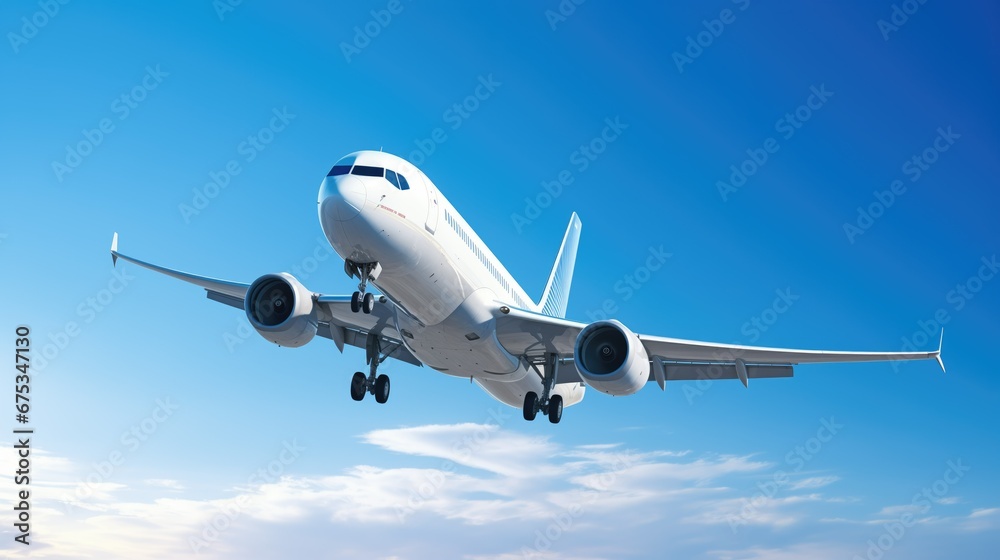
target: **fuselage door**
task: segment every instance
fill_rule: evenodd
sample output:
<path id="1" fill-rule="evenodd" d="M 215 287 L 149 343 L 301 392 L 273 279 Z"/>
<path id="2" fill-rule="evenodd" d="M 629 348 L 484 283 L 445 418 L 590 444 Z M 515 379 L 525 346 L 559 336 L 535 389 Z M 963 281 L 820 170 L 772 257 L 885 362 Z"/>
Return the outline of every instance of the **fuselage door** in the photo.
<path id="1" fill-rule="evenodd" d="M 434 233 L 436 229 L 438 222 L 439 207 L 438 196 L 439 196 L 434 187 L 428 180 L 425 180 L 425 185 L 427 194 L 428 210 L 425 226 L 430 233 Z"/>

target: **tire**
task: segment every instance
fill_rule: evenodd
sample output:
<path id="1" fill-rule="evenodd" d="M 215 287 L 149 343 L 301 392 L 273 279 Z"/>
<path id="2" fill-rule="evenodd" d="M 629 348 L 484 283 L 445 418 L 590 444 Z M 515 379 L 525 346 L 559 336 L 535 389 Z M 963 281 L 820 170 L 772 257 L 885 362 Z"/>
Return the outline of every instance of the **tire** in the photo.
<path id="1" fill-rule="evenodd" d="M 362 401 L 367 391 L 366 384 L 366 376 L 361 372 L 356 372 L 352 378 L 350 390 L 352 399 L 356 401 Z"/>
<path id="2" fill-rule="evenodd" d="M 535 419 L 537 412 L 536 408 L 537 396 L 535 392 L 528 392 L 525 396 L 523 408 L 523 416 L 526 421 L 532 421 Z"/>
<path id="3" fill-rule="evenodd" d="M 351 308 L 352 312 L 356 313 L 360 310 L 361 304 L 361 297 L 360 292 L 355 291 L 352 295 L 351 302 Z"/>
<path id="4" fill-rule="evenodd" d="M 548 413 L 549 421 L 553 424 L 558 424 L 561 419 L 563 408 L 563 398 L 559 395 L 554 395 L 549 399 Z"/>
<path id="5" fill-rule="evenodd" d="M 372 293 L 365 293 L 362 303 L 362 309 L 365 314 L 369 314 L 373 311 L 375 303 L 375 299 Z"/>
<path id="6" fill-rule="evenodd" d="M 380 404 L 384 404 L 388 399 L 390 391 L 390 381 L 388 376 L 384 374 L 377 376 L 375 387 L 375 393 L 374 393 L 376 401 Z"/>

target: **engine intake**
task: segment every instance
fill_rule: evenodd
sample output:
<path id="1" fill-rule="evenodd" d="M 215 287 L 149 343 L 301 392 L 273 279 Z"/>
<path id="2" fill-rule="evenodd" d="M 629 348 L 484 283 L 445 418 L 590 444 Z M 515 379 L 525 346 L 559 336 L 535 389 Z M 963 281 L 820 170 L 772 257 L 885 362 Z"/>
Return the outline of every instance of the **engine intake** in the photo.
<path id="1" fill-rule="evenodd" d="M 624 396 L 633 394 L 644 387 L 649 377 L 650 364 L 647 352 L 636 335 L 616 320 L 594 322 L 583 329 L 577 337 L 574 350 L 575 365 L 581 377 L 590 386 L 602 392 L 617 396 Z"/>
<path id="2" fill-rule="evenodd" d="M 299 347 L 309 342 L 316 335 L 318 327 L 317 313 L 312 295 L 295 277 L 287 273 L 264 275 L 253 282 L 247 291 L 244 306 L 248 319 L 257 332 L 267 340 L 280 346 Z"/>

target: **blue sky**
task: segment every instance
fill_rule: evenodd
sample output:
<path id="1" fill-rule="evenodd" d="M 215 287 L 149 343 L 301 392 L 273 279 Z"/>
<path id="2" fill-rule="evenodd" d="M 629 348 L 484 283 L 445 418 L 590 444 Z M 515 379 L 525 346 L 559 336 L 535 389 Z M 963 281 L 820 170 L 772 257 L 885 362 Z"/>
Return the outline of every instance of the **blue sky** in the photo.
<path id="1" fill-rule="evenodd" d="M 30 325 L 38 358 L 31 394 L 34 455 L 32 553 L 47 558 L 117 557 L 544 558 L 897 558 L 984 557 L 1000 544 L 995 349 L 999 334 L 1000 287 L 992 281 L 1000 237 L 996 223 L 998 9 L 985 2 L 849 2 L 825 7 L 724 0 L 680 6 L 519 2 L 470 7 L 403 1 L 323 7 L 302 3 L 214 3 L 205 1 L 138 7 L 99 2 L 16 2 L 0 8 L 6 40 L 0 246 L 6 341 L 19 323 Z M 672 384 L 620 399 L 592 392 L 557 425 L 527 422 L 468 383 L 404 364 L 390 364 L 394 392 L 386 407 L 350 401 L 347 384 L 365 358 L 357 348 L 341 354 L 324 339 L 297 350 L 274 347 L 250 331 L 242 312 L 205 300 L 202 290 L 126 265 L 113 271 L 107 251 L 115 230 L 126 254 L 194 272 L 241 281 L 292 269 L 314 292 L 349 293 L 355 288 L 322 240 L 313 200 L 330 164 L 349 151 L 381 148 L 412 160 L 438 185 L 530 294 L 540 295 L 567 220 L 578 211 L 583 229 L 568 317 L 584 321 L 605 307 L 636 332 L 741 344 L 858 350 L 933 349 L 944 322 L 946 375 L 932 363 L 800 366 L 793 380 Z M 27 555 L 6 521 L 2 548 L 11 558 Z M 644 269 L 651 251 L 670 254 L 656 271 Z M 569 177 L 552 198 L 543 185 Z M 13 449 L 7 444 L 2 463 L 13 471 Z M 13 499 L 14 485 L 4 476 L 3 499 Z"/>

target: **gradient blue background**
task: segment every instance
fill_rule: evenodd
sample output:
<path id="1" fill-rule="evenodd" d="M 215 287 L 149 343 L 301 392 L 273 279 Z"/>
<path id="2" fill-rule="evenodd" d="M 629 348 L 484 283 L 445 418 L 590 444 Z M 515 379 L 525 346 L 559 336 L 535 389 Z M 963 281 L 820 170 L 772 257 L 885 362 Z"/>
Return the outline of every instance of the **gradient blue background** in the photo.
<path id="1" fill-rule="evenodd" d="M 906 503 L 959 457 L 971 470 L 957 485 L 885 557 L 980 557 L 996 550 L 1000 508 L 996 358 L 1000 284 L 990 281 L 959 311 L 946 296 L 997 253 L 998 8 L 986 2 L 927 2 L 885 41 L 876 22 L 892 14 L 891 1 L 813 5 L 715 2 L 672 7 L 585 2 L 552 29 L 544 10 L 559 10 L 556 2 L 463 6 L 408 2 L 364 49 L 347 60 L 342 47 L 387 4 L 243 3 L 220 18 L 211 2 L 134 6 L 72 2 L 23 45 L 4 48 L 2 192 L 0 211 L 3 329 L 12 347 L 15 325 L 30 324 L 38 351 L 74 320 L 81 331 L 32 381 L 34 446 L 65 462 L 64 481 L 79 482 L 119 444 L 120 433 L 150 414 L 157 398 L 169 397 L 182 407 L 109 478 L 129 500 L 154 505 L 167 491 L 140 484 L 153 478 L 180 481 L 174 498 L 209 501 L 229 494 L 293 438 L 309 449 L 284 474 L 319 478 L 361 465 L 397 468 L 436 465 L 434 459 L 387 451 L 363 440 L 371 430 L 487 422 L 497 403 L 467 382 L 403 364 L 388 365 L 394 389 L 388 406 L 349 401 L 349 374 L 363 368 L 364 352 L 349 348 L 342 356 L 323 338 L 300 350 L 276 348 L 255 335 L 227 347 L 246 320 L 237 310 L 205 300 L 202 290 L 125 264 L 134 281 L 90 322 L 77 309 L 113 279 L 108 247 L 116 230 L 124 253 L 197 273 L 240 281 L 301 265 L 321 244 L 314 197 L 330 164 L 349 151 L 381 148 L 407 158 L 440 126 L 448 136 L 419 164 L 532 296 L 540 295 L 568 218 L 576 210 L 584 225 L 568 316 L 581 321 L 610 298 L 620 320 L 637 332 L 724 342 L 807 348 L 896 350 L 941 308 L 948 313 L 944 374 L 932 363 L 801 366 L 792 380 L 717 383 L 695 396 L 681 382 L 621 400 L 592 392 L 557 425 L 521 422 L 515 409 L 500 431 L 546 439 L 558 450 L 605 443 L 642 452 L 689 450 L 692 457 L 740 456 L 773 466 L 720 482 L 734 498 L 753 496 L 757 484 L 832 416 L 846 428 L 807 465 L 810 474 L 837 478 L 787 526 L 756 524 L 734 534 L 725 523 L 687 525 L 659 520 L 666 513 L 650 505 L 645 527 L 618 535 L 615 517 L 588 513 L 605 530 L 560 539 L 550 557 L 774 557 L 781 550 L 826 557 L 831 542 L 862 555 L 887 507 Z M 440 516 L 387 527 L 356 526 L 321 517 L 261 534 L 255 550 L 263 558 L 291 549 L 310 556 L 427 557 L 448 538 L 448 555 L 499 558 L 531 545 L 538 523 L 506 521 L 495 533 Z M 770 136 L 782 147 L 726 202 L 715 186 Z M 908 190 L 852 244 L 842 228 L 897 178 Z M 103 118 L 112 118 L 116 129 L 61 182 L 51 168 Z M 948 126 L 961 136 L 919 180 L 911 183 L 900 168 Z M 782 139 L 773 126 L 820 85 L 835 93 L 790 140 Z M 680 73 L 672 57 L 726 7 L 736 19 Z M 576 180 L 521 232 L 511 219 L 565 168 Z M 179 211 L 231 159 L 241 160 L 242 172 L 190 221 Z M 237 147 L 283 107 L 296 116 L 252 162 L 243 161 Z M 583 172 L 569 158 L 615 116 L 629 127 Z M 123 120 L 111 108 L 115 99 L 140 83 L 149 65 L 170 74 Z M 344 294 L 354 289 L 335 256 L 302 281 L 313 291 Z M 660 246 L 673 256 L 627 299 L 614 287 Z M 787 288 L 800 299 L 755 341 L 743 329 Z M 456 130 L 444 112 L 474 92 L 481 76 L 501 84 Z M 4 33 L 18 33 L 40 4 L 19 1 L 0 7 Z M 82 539 L 48 549 L 54 557 L 122 553 Z M 37 542 L 70 520 L 38 513 Z M 56 490 L 36 498 L 36 508 L 60 509 Z M 971 530 L 962 522 L 979 509 L 988 529 Z M 364 534 L 368 547 L 338 549 L 349 536 Z M 21 554 L 8 524 L 4 521 L 4 549 Z"/>

